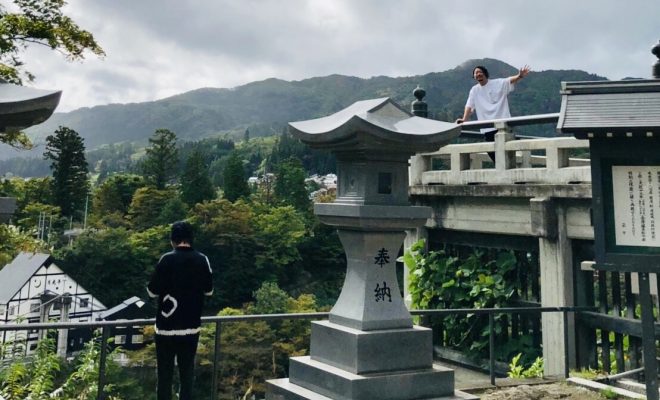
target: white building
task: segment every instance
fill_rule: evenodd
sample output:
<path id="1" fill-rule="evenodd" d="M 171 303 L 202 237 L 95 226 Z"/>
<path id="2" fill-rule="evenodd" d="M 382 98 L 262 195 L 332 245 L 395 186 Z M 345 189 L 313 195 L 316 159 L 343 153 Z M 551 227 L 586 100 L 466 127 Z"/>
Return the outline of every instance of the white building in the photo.
<path id="1" fill-rule="evenodd" d="M 52 320 L 57 321 L 84 322 L 94 321 L 106 307 L 52 262 L 52 257 L 48 254 L 22 252 L 10 263 L 0 270 L 0 324 L 48 322 Z M 21 348 L 25 354 L 31 354 L 36 348 L 37 342 L 43 333 L 36 330 L 27 331 L 10 331 L 0 332 L 0 344 L 9 343 Z M 81 349 L 83 345 L 91 336 L 90 329 L 77 329 L 75 330 L 60 330 L 58 336 L 58 353 L 63 354 Z"/>

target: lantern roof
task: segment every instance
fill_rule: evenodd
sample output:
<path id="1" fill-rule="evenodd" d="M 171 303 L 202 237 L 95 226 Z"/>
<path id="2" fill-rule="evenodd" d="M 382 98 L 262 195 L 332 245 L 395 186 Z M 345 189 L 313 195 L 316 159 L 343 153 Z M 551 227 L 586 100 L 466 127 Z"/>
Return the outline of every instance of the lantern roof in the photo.
<path id="1" fill-rule="evenodd" d="M 60 101 L 61 91 L 51 91 L 27 87 L 6 83 L 0 83 L 0 132 L 13 131 L 18 131 L 43 122 L 51 116 Z"/>
<path id="2" fill-rule="evenodd" d="M 373 147 L 381 150 L 394 149 L 404 152 L 431 151 L 438 148 L 459 135 L 461 130 L 461 125 L 414 116 L 387 97 L 375 99 L 359 101 L 331 115 L 316 119 L 288 123 L 291 133 L 305 143 L 316 148 L 339 149 L 357 148 L 362 149 Z"/>

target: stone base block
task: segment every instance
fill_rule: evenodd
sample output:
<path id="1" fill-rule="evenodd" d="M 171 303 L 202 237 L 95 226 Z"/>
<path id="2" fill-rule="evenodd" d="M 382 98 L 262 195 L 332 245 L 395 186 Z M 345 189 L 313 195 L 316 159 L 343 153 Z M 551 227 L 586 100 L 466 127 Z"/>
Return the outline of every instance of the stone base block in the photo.
<path id="1" fill-rule="evenodd" d="M 335 400 L 387 400 L 430 399 L 452 395 L 454 391 L 454 370 L 438 366 L 430 368 L 417 370 L 394 371 L 359 375 L 313 360 L 308 356 L 291 358 L 289 367 L 290 383 L 294 384 Z"/>
<path id="2" fill-rule="evenodd" d="M 432 329 L 420 327 L 373 331 L 363 331 L 343 326 L 327 321 L 314 321 L 312 325 L 310 352 L 312 360 L 319 361 L 355 374 L 374 372 L 396 371 L 412 369 L 430 369 L 432 365 Z"/>
<path id="3" fill-rule="evenodd" d="M 324 396 L 302 387 L 291 383 L 288 378 L 272 380 L 267 381 L 267 385 L 266 400 L 336 400 L 329 397 Z M 461 391 L 455 390 L 453 394 L 447 396 L 424 399 L 422 400 L 478 400 L 478 397 Z"/>

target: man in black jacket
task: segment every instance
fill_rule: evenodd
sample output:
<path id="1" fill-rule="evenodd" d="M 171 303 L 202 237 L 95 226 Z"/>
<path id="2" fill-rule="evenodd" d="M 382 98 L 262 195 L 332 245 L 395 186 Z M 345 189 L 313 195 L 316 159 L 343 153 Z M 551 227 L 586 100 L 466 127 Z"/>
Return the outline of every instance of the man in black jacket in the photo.
<path id="1" fill-rule="evenodd" d="M 163 255 L 156 266 L 155 271 L 147 287 L 150 297 L 158 297 L 158 304 L 155 329 L 158 378 L 157 393 L 158 400 L 172 400 L 172 382 L 175 356 L 179 368 L 180 382 L 179 400 L 191 400 L 194 374 L 194 362 L 201 326 L 201 318 L 204 296 L 210 296 L 213 291 L 211 266 L 207 257 L 192 248 L 193 234 L 191 225 L 184 221 L 174 222 L 171 228 L 171 243 L 174 250 Z"/>

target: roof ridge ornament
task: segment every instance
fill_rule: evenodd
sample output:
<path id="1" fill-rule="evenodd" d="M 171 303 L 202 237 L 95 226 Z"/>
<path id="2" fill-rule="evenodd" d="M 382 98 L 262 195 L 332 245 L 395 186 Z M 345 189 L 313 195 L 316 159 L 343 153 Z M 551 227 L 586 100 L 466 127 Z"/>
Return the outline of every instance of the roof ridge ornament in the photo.
<path id="1" fill-rule="evenodd" d="M 658 59 L 653 66 L 652 73 L 654 78 L 656 79 L 660 79 L 660 39 L 657 44 L 653 47 L 651 51 Z"/>
<path id="2" fill-rule="evenodd" d="M 427 103 L 422 100 L 426 96 L 426 92 L 418 83 L 417 88 L 413 90 L 413 95 L 416 99 L 411 104 L 411 110 L 412 114 L 419 117 L 428 118 L 428 108 Z"/>

